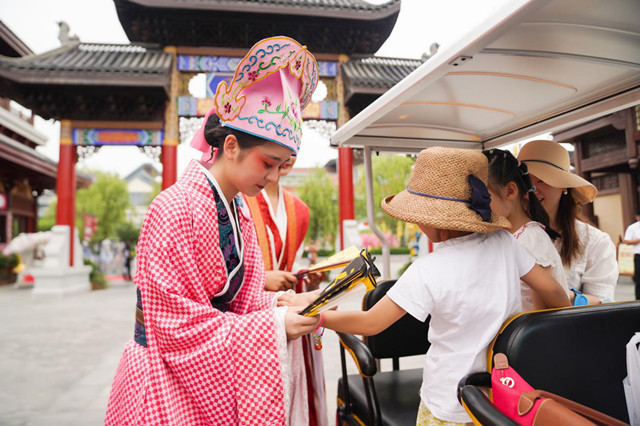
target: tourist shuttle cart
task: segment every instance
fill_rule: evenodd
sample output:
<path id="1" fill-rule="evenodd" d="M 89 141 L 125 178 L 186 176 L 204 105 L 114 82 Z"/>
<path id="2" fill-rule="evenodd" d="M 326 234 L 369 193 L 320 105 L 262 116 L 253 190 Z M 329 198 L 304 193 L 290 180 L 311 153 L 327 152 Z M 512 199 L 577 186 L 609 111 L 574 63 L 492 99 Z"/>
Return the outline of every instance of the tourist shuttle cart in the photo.
<path id="1" fill-rule="evenodd" d="M 373 195 L 371 153 L 380 151 L 414 153 L 431 146 L 444 146 L 474 149 L 488 149 L 518 142 L 544 133 L 561 131 L 640 104 L 640 0 L 512 0 L 460 39 L 437 52 L 414 71 L 339 129 L 331 139 L 332 146 L 364 148 L 368 223 L 383 245 L 382 277 L 390 279 L 389 245 L 375 223 Z M 373 382 L 363 386 L 361 395 L 368 412 L 365 423 L 390 424 L 377 402 L 371 402 Z M 417 389 L 401 391 L 414 393 L 417 402 Z M 353 354 L 361 350 L 350 348 Z"/>

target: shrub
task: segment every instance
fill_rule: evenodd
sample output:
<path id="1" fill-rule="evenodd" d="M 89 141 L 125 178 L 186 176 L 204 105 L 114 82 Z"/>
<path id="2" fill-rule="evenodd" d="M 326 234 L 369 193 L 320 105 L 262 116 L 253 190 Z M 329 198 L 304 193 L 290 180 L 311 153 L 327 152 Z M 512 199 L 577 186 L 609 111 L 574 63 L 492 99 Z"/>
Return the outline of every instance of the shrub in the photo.
<path id="1" fill-rule="evenodd" d="M 107 281 L 104 275 L 100 270 L 98 265 L 94 262 L 90 260 L 85 258 L 83 264 L 91 266 L 90 281 L 92 285 L 92 289 L 103 289 L 108 287 Z"/>
<path id="2" fill-rule="evenodd" d="M 1 253 L 0 254 L 0 269 L 8 269 L 12 270 L 18 266 L 20 261 L 18 255 L 14 253 L 7 256 L 6 256 Z"/>
<path id="3" fill-rule="evenodd" d="M 391 247 L 390 250 L 390 254 L 393 255 L 406 255 L 410 254 L 410 248 L 406 247 Z M 382 253 L 382 249 L 381 247 L 377 247 L 369 250 L 370 254 L 375 255 L 381 255 Z"/>

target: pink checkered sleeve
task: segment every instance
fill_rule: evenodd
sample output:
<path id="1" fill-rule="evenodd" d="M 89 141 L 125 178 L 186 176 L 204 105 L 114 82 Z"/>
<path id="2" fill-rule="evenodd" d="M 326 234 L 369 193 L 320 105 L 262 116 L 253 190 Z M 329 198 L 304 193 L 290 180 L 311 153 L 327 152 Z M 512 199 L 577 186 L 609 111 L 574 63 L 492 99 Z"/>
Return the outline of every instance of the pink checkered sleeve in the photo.
<path id="1" fill-rule="evenodd" d="M 174 247 L 156 247 L 148 253 L 149 258 L 147 278 L 141 290 L 142 294 L 149 351 L 157 351 L 181 393 L 186 392 L 206 418 L 216 418 L 218 407 L 226 405 L 224 412 L 232 412 L 234 406 L 240 423 L 247 419 L 258 419 L 266 424 L 279 424 L 284 417 L 283 392 L 276 342 L 276 334 L 272 309 L 239 315 L 232 313 L 222 313 L 211 306 L 208 297 L 194 272 L 193 260 L 181 254 L 188 252 L 188 248 L 178 245 Z M 243 411 L 242 407 L 252 407 L 249 412 Z"/>

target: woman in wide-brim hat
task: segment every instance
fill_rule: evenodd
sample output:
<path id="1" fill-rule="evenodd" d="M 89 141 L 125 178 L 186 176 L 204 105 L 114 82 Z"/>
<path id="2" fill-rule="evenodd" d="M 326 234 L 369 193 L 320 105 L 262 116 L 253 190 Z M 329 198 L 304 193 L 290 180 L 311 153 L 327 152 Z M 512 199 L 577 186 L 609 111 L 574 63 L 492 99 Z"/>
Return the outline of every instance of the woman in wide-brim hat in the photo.
<path id="1" fill-rule="evenodd" d="M 618 268 L 616 260 L 615 247 L 608 235 L 587 223 L 580 213 L 580 206 L 593 201 L 598 193 L 595 186 L 581 177 L 571 173 L 569 154 L 566 149 L 559 144 L 549 140 L 536 140 L 525 144 L 518 155 L 518 159 L 527 165 L 536 194 L 549 216 L 552 228 L 559 232 L 562 236 L 554 242 L 563 262 L 568 285 L 585 294 L 591 303 L 599 303 L 613 300 L 615 287 L 618 279 Z"/>

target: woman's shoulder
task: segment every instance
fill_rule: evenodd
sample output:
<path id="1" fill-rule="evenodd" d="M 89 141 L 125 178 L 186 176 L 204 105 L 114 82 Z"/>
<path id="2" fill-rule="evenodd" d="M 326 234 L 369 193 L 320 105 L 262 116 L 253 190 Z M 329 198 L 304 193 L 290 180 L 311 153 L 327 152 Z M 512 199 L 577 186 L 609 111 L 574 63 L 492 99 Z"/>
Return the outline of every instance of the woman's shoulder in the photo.
<path id="1" fill-rule="evenodd" d="M 594 226 L 586 222 L 581 221 L 576 219 L 576 231 L 580 237 L 586 237 L 590 239 L 603 240 L 601 239 L 611 240 L 608 234 Z"/>
<path id="2" fill-rule="evenodd" d="M 576 230 L 581 242 L 585 247 L 588 252 L 595 248 L 598 250 L 610 247 L 616 248 L 611 238 L 608 234 L 588 223 L 576 220 Z"/>
<path id="3" fill-rule="evenodd" d="M 159 193 L 151 203 L 147 211 L 144 222 L 146 228 L 161 230 L 174 229 L 188 222 L 191 215 L 190 212 L 192 208 L 185 190 L 178 185 L 173 185 Z"/>
<path id="4" fill-rule="evenodd" d="M 188 198 L 184 189 L 179 185 L 175 184 L 160 192 L 153 200 L 149 207 L 149 211 L 152 211 L 160 213 L 169 213 L 167 214 L 175 213 L 176 210 L 180 211 L 184 207 L 188 205 Z"/>

